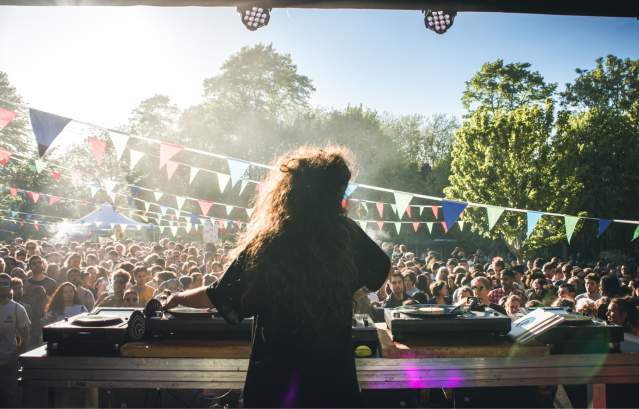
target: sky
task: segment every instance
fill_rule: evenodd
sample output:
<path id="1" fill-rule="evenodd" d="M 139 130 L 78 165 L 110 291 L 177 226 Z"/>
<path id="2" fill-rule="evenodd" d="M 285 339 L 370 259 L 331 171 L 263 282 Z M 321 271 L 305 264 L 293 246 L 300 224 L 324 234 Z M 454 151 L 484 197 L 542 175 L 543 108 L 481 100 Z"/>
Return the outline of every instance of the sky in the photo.
<path id="1" fill-rule="evenodd" d="M 273 11 L 269 26 L 251 33 L 241 24 L 239 14 L 232 8 L 74 7 L 28 7 L 0 6 L 0 67 L 30 106 L 75 119 L 112 127 L 125 124 L 132 109 L 141 101 L 156 94 L 166 94 L 182 109 L 201 101 L 203 80 L 217 74 L 224 61 L 242 47 L 260 43 L 272 43 L 277 51 L 290 54 L 300 73 L 310 77 L 317 90 L 310 99 L 313 106 L 342 109 L 348 105 L 361 105 L 392 115 L 445 113 L 459 116 L 463 111 L 460 100 L 466 81 L 486 62 L 501 58 L 507 62 L 528 62 L 549 81 L 562 85 L 575 79 L 575 68 L 592 68 L 597 57 L 613 54 L 623 58 L 639 59 L 639 20 L 630 18 L 572 17 L 483 13 L 463 13 L 458 15 L 452 27 L 444 36 L 425 30 L 421 13 L 416 11 L 378 11 L 278 9 Z"/>

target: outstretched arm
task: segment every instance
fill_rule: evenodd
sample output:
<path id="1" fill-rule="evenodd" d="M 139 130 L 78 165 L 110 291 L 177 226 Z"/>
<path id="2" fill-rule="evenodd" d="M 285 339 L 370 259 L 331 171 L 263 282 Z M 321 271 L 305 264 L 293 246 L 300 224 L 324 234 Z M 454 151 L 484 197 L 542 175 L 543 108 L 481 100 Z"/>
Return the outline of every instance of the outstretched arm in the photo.
<path id="1" fill-rule="evenodd" d="M 214 308 L 207 294 L 208 287 L 200 287 L 198 288 L 192 289 L 170 295 L 165 302 L 163 306 L 165 310 L 168 309 L 173 308 L 179 305 L 195 308 Z"/>

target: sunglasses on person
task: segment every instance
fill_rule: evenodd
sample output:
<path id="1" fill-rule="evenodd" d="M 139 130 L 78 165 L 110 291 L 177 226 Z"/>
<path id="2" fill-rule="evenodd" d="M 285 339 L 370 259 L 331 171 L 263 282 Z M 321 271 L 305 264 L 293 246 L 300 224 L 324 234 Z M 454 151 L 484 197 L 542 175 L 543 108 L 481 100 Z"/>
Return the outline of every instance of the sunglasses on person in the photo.
<path id="1" fill-rule="evenodd" d="M 472 290 L 476 290 L 480 291 L 484 289 L 486 287 L 482 286 L 475 286 L 471 287 Z"/>

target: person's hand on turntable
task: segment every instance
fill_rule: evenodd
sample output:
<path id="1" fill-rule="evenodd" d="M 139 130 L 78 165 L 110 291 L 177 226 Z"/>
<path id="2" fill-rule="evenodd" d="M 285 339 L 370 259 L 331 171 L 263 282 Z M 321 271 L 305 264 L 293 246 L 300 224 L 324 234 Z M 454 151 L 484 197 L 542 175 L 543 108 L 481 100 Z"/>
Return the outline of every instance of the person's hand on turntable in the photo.
<path id="1" fill-rule="evenodd" d="M 182 293 L 175 293 L 171 294 L 171 292 L 167 290 L 166 289 L 163 295 L 164 296 L 159 297 L 162 304 L 164 310 L 168 310 L 176 307 L 180 305 L 181 299 L 180 294 Z"/>

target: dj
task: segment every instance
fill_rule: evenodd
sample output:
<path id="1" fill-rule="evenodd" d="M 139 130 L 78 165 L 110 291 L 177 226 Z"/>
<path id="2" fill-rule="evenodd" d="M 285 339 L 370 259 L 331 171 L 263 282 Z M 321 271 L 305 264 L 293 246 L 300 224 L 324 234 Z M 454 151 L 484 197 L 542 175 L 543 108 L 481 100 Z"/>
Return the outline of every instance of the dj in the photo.
<path id="1" fill-rule="evenodd" d="M 355 291 L 364 286 L 372 290 L 380 288 L 389 274 L 390 262 L 386 255 L 357 224 L 345 216 L 341 204 L 351 173 L 345 158 L 346 151 L 335 146 L 322 149 L 303 148 L 280 158 L 276 167 L 260 186 L 253 215 L 246 231 L 239 240 L 234 259 L 219 283 L 171 295 L 165 302 L 165 310 L 180 305 L 191 307 L 215 307 L 231 324 L 254 315 L 252 351 L 244 391 L 244 404 L 248 407 L 352 407 L 359 406 L 359 390 L 351 345 L 352 296 Z"/>

